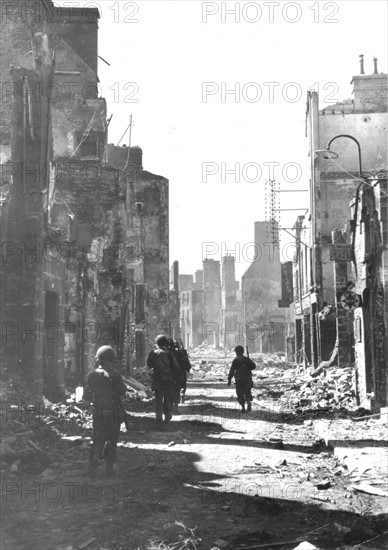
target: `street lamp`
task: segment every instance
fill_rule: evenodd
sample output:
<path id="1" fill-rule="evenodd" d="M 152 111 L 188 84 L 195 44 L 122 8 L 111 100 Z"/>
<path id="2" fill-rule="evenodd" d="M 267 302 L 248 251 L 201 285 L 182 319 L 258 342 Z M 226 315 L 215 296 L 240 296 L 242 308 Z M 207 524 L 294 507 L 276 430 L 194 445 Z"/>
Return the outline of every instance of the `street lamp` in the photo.
<path id="1" fill-rule="evenodd" d="M 338 158 L 339 155 L 333 151 L 330 150 L 330 147 L 333 141 L 339 138 L 348 138 L 355 142 L 357 146 L 358 150 L 359 177 L 362 177 L 362 169 L 361 152 L 361 148 L 359 143 L 357 139 L 350 135 L 345 134 L 341 134 L 332 138 L 328 143 L 326 149 L 320 150 L 316 150 L 315 152 L 319 157 L 327 159 L 333 159 Z"/>

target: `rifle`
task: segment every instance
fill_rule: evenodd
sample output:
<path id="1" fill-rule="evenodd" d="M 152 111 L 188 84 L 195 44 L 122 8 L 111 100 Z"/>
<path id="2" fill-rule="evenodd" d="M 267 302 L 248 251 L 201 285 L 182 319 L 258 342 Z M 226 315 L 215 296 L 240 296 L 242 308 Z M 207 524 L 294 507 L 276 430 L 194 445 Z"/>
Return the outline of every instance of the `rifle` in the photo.
<path id="1" fill-rule="evenodd" d="M 247 345 L 246 349 L 247 353 L 247 357 L 250 358 L 249 354 L 249 350 Z"/>

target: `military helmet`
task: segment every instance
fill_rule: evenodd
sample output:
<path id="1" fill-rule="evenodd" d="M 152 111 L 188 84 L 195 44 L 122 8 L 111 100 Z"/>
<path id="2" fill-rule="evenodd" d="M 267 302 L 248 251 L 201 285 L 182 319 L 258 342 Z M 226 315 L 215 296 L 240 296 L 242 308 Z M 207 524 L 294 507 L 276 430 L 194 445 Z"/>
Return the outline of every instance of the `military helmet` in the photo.
<path id="1" fill-rule="evenodd" d="M 95 357 L 95 359 L 101 362 L 115 361 L 115 353 L 112 347 L 110 346 L 104 345 L 106 346 L 101 346 L 97 351 Z"/>
<path id="2" fill-rule="evenodd" d="M 244 352 L 244 347 L 240 345 L 239 345 L 235 347 L 234 351 L 239 354 L 243 354 Z"/>
<path id="3" fill-rule="evenodd" d="M 155 342 L 160 348 L 169 346 L 168 345 L 168 340 L 166 336 L 164 335 L 159 335 L 155 338 Z"/>

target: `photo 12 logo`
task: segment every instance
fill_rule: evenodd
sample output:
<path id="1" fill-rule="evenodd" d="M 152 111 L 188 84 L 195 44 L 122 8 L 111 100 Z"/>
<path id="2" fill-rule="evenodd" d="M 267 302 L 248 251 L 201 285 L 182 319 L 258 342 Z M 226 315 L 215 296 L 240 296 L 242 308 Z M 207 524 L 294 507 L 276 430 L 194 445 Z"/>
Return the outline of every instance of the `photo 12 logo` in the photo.
<path id="1" fill-rule="evenodd" d="M 23 99 L 25 93 L 30 104 L 50 103 L 54 105 L 61 102 L 72 103 L 76 103 L 81 100 L 88 101 L 90 105 L 98 104 L 104 95 L 100 83 L 94 81 L 88 82 L 77 80 L 62 80 L 57 76 L 51 83 L 30 82 L 25 80 L 22 84 L 14 81 L 3 81 L 1 84 L 1 102 L 11 104 L 18 95 Z M 106 90 L 110 91 L 105 94 L 108 102 L 132 104 L 140 102 L 138 95 L 140 91 L 140 87 L 138 83 L 131 81 L 123 83 L 115 82 L 111 85 L 106 86 Z"/>
<path id="2" fill-rule="evenodd" d="M 139 491 L 139 487 L 136 483 L 125 482 L 112 484 L 84 483 L 71 481 L 61 482 L 49 481 L 45 482 L 41 481 L 20 482 L 6 481 L 1 484 L 1 496 L 2 502 L 18 501 L 24 503 L 28 502 L 53 504 L 58 503 L 70 503 L 78 502 L 89 503 L 110 502 L 117 503 L 122 502 L 126 503 L 134 501 L 136 495 Z"/>
<path id="3" fill-rule="evenodd" d="M 245 163 L 237 162 L 227 162 L 223 161 L 219 162 L 209 161 L 202 163 L 202 183 L 208 183 L 209 178 L 214 178 L 213 181 L 224 183 L 230 182 L 237 183 L 243 182 L 250 183 L 257 183 L 264 177 L 265 181 L 271 181 L 276 180 L 278 175 L 287 183 L 294 184 L 300 181 L 303 175 L 302 168 L 297 162 L 290 162 L 283 164 L 276 161 L 266 161 L 261 164 L 257 162 L 249 162 Z"/>
<path id="4" fill-rule="evenodd" d="M 293 81 L 283 83 L 276 81 L 256 82 L 258 81 L 240 82 L 220 82 L 208 81 L 202 83 L 202 103 L 214 102 L 229 103 L 250 103 L 255 104 L 261 101 L 269 103 L 274 103 L 280 101 L 293 104 L 306 100 L 303 88 L 300 83 Z M 335 95 L 339 90 L 338 84 L 334 82 L 326 82 L 321 87 L 325 94 L 321 100 L 322 103 L 329 104 L 335 103 L 339 101 Z M 316 82 L 307 89 L 319 93 L 320 84 Z"/>
<path id="5" fill-rule="evenodd" d="M 339 12 L 339 5 L 334 2 L 316 2 L 312 3 L 304 2 L 226 2 L 228 1 L 214 2 L 203 2 L 201 7 L 202 23 L 214 22 L 229 23 L 237 23 L 260 24 L 283 22 L 291 24 L 311 22 L 331 24 L 341 22 L 335 17 Z"/>
<path id="6" fill-rule="evenodd" d="M 1 250 L 0 263 L 4 265 L 9 263 L 30 264 L 28 265 L 44 263 L 52 264 L 62 262 L 72 264 L 85 257 L 90 264 L 96 264 L 104 261 L 108 261 L 112 264 L 119 261 L 128 261 L 135 260 L 139 257 L 140 251 L 140 247 L 138 242 L 121 244 L 113 243 L 107 246 L 102 244 L 102 242 L 97 240 L 84 243 L 72 242 L 64 242 L 51 240 L 47 242 L 34 241 L 24 242 L 9 241 L 11 242 L 1 242 Z"/>
<path id="7" fill-rule="evenodd" d="M 233 243 L 233 247 L 225 242 L 202 242 L 202 261 L 214 257 L 233 256 L 235 263 L 245 262 L 252 263 L 263 261 L 271 264 L 277 262 L 286 262 L 293 261 L 297 250 L 297 246 L 295 240 L 291 240 L 281 244 L 276 244 L 272 241 L 262 242 L 263 243 L 251 242 L 243 243 L 237 242 Z M 329 253 L 325 256 L 325 261 L 330 260 Z"/>
<path id="8" fill-rule="evenodd" d="M 119 23 L 132 24 L 140 22 L 139 16 L 140 8 L 139 3 L 135 2 L 115 1 L 103 0 L 99 2 L 91 1 L 87 3 L 67 0 L 60 3 L 54 2 L 44 2 L 37 0 L 24 0 L 12 1 L 2 0 L 0 7 L 1 22 L 9 22 L 17 20 L 23 22 L 36 23 L 41 22 L 56 23 L 60 23 L 64 21 L 68 23 L 84 23 L 97 23 L 98 19 L 104 17 L 104 19 Z"/>

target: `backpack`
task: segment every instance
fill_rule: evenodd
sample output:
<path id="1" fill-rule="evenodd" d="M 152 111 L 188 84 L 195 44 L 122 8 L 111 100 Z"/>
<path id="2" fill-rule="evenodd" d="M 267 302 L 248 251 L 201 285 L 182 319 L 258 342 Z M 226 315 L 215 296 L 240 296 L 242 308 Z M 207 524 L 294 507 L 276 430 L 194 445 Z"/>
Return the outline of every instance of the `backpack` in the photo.
<path id="1" fill-rule="evenodd" d="M 149 359 L 149 365 L 153 370 L 154 374 L 153 378 L 165 381 L 172 380 L 174 377 L 174 370 L 172 366 L 172 361 L 169 353 L 159 349 L 151 352 Z"/>
<path id="2" fill-rule="evenodd" d="M 178 358 L 179 365 L 182 370 L 186 372 L 190 372 L 191 366 L 188 356 L 187 351 L 183 349 L 177 351 L 179 351 L 179 360 Z"/>
<path id="3" fill-rule="evenodd" d="M 243 361 L 245 362 L 238 366 L 235 373 L 235 377 L 236 381 L 239 380 L 246 380 L 251 379 L 252 375 L 252 371 L 247 361 L 245 360 Z"/>

